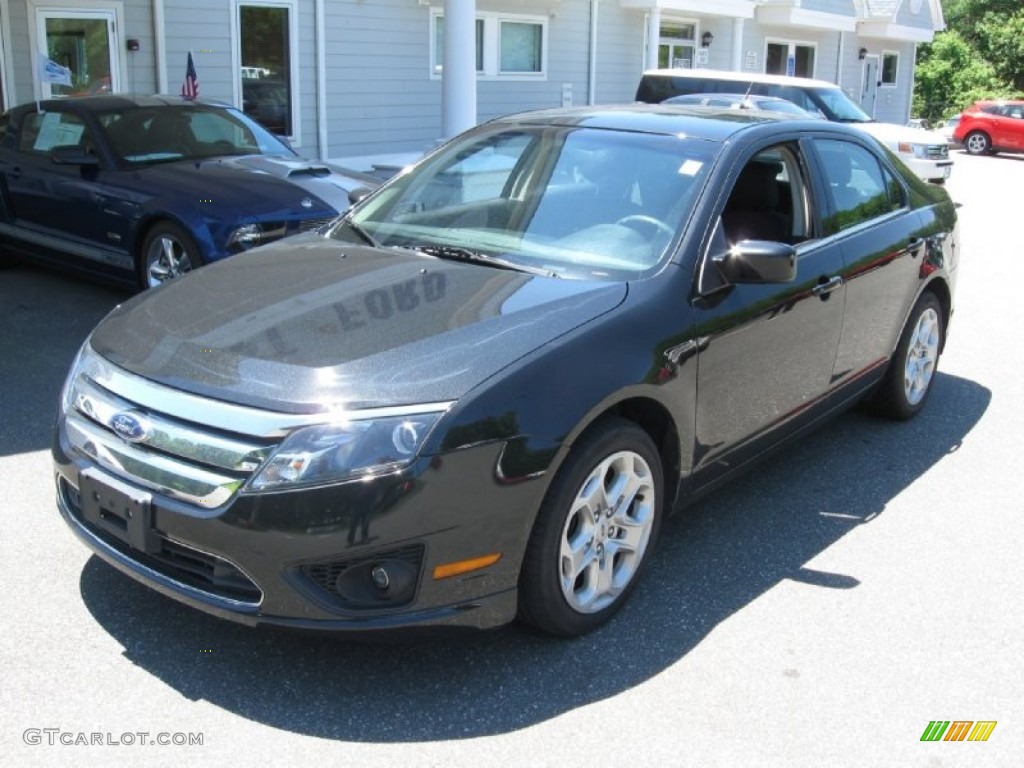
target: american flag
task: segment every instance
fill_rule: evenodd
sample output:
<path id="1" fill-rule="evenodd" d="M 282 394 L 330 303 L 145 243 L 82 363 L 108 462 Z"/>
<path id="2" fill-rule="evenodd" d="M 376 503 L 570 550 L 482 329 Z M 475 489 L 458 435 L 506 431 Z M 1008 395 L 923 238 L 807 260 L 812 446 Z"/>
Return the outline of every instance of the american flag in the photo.
<path id="1" fill-rule="evenodd" d="M 199 95 L 199 85 L 198 78 L 193 59 L 192 52 L 188 52 L 186 75 L 181 90 L 181 96 L 186 99 L 193 100 L 197 99 Z"/>

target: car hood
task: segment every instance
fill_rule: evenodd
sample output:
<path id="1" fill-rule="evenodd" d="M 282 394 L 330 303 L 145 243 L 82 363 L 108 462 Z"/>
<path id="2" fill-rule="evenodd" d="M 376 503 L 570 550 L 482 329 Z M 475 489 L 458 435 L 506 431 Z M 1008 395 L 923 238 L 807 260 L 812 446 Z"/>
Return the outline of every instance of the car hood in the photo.
<path id="1" fill-rule="evenodd" d="M 91 347 L 116 365 L 150 380 L 207 397 L 284 412 L 301 413 L 454 400 L 526 354 L 617 306 L 626 297 L 626 284 L 567 280 L 436 259 L 402 250 L 352 246 L 313 234 L 290 239 L 219 262 L 141 295 L 115 309 L 92 333 Z"/>
<path id="2" fill-rule="evenodd" d="M 941 135 L 931 131 L 890 123 L 876 122 L 856 123 L 855 126 L 873 136 L 892 148 L 902 142 L 928 145 L 943 144 L 947 142 Z"/>
<path id="3" fill-rule="evenodd" d="M 131 173 L 148 190 L 156 189 L 171 190 L 174 194 L 209 200 L 211 205 L 236 208 L 257 215 L 279 211 L 294 214 L 304 210 L 323 215 L 342 212 L 349 207 L 348 191 L 360 184 L 356 181 L 332 172 L 327 166 L 306 161 L 302 159 L 254 155 L 174 162 L 153 165 Z"/>

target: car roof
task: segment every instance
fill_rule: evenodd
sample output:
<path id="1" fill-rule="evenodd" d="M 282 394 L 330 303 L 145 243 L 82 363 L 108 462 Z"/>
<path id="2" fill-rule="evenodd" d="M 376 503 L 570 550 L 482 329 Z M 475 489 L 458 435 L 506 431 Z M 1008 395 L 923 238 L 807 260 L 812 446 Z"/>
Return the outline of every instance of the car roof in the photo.
<path id="1" fill-rule="evenodd" d="M 797 77 L 705 69 L 663 69 L 645 70 L 644 76 L 653 75 L 696 79 L 701 78 L 749 83 L 766 83 L 804 87 L 820 87 L 836 89 L 840 86 L 832 82 L 801 77 Z"/>
<path id="2" fill-rule="evenodd" d="M 79 111 L 93 113 L 105 112 L 135 108 L 146 108 L 187 105 L 192 104 L 215 108 L 227 108 L 232 106 L 218 101 L 204 100 L 189 100 L 177 95 L 102 94 L 45 100 L 40 102 L 28 102 L 12 109 L 10 113 L 22 113 L 35 110 L 37 103 L 42 111 L 70 108 Z"/>
<path id="3" fill-rule="evenodd" d="M 679 136 L 722 142 L 746 130 L 770 124 L 784 124 L 816 131 L 826 130 L 860 137 L 863 133 L 845 125 L 776 112 L 760 110 L 742 110 L 692 105 L 631 103 L 625 104 L 551 109 L 514 114 L 496 119 L 491 123 L 573 125 L 585 127 Z"/>

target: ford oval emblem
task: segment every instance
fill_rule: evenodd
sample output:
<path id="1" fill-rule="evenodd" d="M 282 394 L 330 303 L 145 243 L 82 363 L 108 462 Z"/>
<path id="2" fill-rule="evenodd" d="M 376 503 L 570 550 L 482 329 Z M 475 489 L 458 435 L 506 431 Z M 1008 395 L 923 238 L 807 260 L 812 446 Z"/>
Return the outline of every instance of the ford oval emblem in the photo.
<path id="1" fill-rule="evenodd" d="M 314 201 L 309 197 L 304 197 L 301 201 L 300 205 L 306 209 L 310 209 L 314 206 Z"/>
<path id="2" fill-rule="evenodd" d="M 141 442 L 150 436 L 151 428 L 148 422 L 140 415 L 134 412 L 122 411 L 113 415 L 109 421 L 109 426 L 117 435 L 130 442 Z"/>

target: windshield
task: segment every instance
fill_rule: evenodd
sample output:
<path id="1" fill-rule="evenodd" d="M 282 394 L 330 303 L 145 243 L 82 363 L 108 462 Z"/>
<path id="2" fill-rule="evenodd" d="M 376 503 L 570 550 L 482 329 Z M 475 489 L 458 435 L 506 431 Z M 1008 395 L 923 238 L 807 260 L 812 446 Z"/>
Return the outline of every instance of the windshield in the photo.
<path id="1" fill-rule="evenodd" d="M 873 118 L 866 113 L 861 107 L 854 102 L 839 88 L 818 88 L 809 90 L 811 97 L 821 111 L 829 121 L 857 123 L 861 122 L 874 122 Z"/>
<path id="2" fill-rule="evenodd" d="M 450 144 L 386 186 L 333 228 L 335 238 L 418 250 L 433 256 L 490 259 L 497 265 L 571 278 L 628 279 L 651 270 L 664 259 L 690 213 L 692 203 L 707 174 L 716 144 L 677 137 L 571 126 L 489 126 Z"/>
<path id="3" fill-rule="evenodd" d="M 142 165 L 181 160 L 194 160 L 220 156 L 261 154 L 294 157 L 294 152 L 279 139 L 257 123 L 233 109 L 197 104 L 182 104 L 115 110 L 99 114 L 98 119 L 113 149 L 120 159 L 129 165 Z"/>

